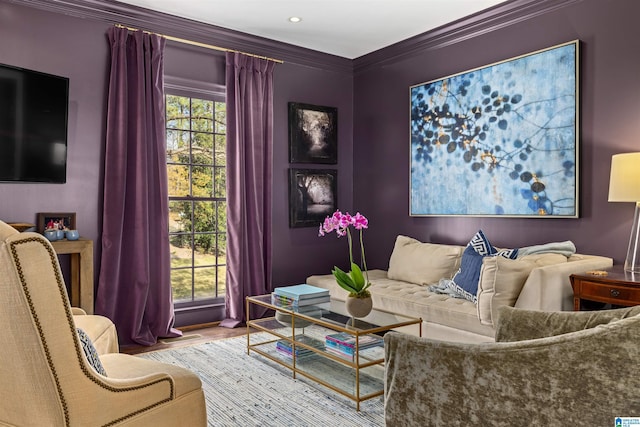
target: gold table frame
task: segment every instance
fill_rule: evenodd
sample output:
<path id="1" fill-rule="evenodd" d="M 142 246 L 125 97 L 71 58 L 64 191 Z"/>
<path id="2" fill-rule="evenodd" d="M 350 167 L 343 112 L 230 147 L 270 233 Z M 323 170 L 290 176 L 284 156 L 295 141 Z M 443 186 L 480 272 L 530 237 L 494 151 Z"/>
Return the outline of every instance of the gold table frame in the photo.
<path id="1" fill-rule="evenodd" d="M 363 335 L 383 333 L 392 330 L 410 329 L 417 326 L 418 336 L 422 336 L 422 319 L 374 309 L 364 320 L 383 318 L 387 320 L 398 319 L 379 326 L 369 323 L 363 328 L 357 326 L 360 319 L 351 319 L 352 326 L 339 324 L 330 320 L 309 316 L 271 303 L 271 295 L 263 295 L 246 297 L 247 329 L 247 355 L 252 351 L 270 360 L 291 370 L 294 380 L 297 375 L 301 375 L 338 393 L 356 402 L 356 410 L 359 411 L 361 402 L 384 394 L 384 388 L 365 394 L 361 394 L 360 379 L 361 370 L 377 365 L 384 367 L 384 358 L 368 359 L 360 356 L 359 337 Z M 355 371 L 355 393 L 351 393 L 321 378 L 302 369 L 297 365 L 296 348 L 305 349 L 341 365 L 349 367 Z M 305 334 L 296 334 L 296 320 L 306 325 L 313 324 L 337 332 L 343 332 L 351 335 L 356 338 L 355 349 L 353 361 L 341 357 L 322 348 L 318 348 L 299 341 L 298 337 Z M 272 329 L 275 321 L 275 316 L 255 319 L 250 319 L 251 305 L 261 306 L 290 316 L 291 324 L 290 328 L 280 324 L 280 329 L 286 328 L 290 335 Z M 287 360 L 264 349 L 263 346 L 274 346 L 278 340 L 285 340 L 291 343 L 292 351 L 291 359 Z M 316 305 L 321 310 L 341 316 L 348 316 L 344 307 L 344 302 L 332 299 L 329 303 Z M 251 344 L 251 334 L 257 331 L 266 332 L 274 336 L 274 339 Z"/>

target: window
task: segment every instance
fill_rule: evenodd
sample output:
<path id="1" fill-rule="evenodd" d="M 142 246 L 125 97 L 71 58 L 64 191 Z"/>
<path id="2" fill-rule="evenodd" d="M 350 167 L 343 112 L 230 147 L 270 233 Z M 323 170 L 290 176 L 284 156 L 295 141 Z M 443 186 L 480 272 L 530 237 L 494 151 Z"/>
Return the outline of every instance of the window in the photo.
<path id="1" fill-rule="evenodd" d="M 224 102 L 170 94 L 166 94 L 166 127 L 169 204 L 169 233 L 171 252 L 171 278 L 174 303 L 176 307 L 205 303 L 217 298 L 224 298 L 226 279 L 226 144 L 225 128 L 226 106 Z"/>

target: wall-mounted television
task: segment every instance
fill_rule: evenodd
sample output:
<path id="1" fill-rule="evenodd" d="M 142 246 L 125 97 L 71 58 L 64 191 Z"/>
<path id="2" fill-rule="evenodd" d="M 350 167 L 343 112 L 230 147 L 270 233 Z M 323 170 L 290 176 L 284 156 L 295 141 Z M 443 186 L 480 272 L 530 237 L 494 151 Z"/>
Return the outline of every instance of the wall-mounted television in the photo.
<path id="1" fill-rule="evenodd" d="M 67 144 L 68 92 L 69 82 L 68 78 L 53 75 L 7 65 L 0 64 L 0 182 L 25 182 L 66 183 Z"/>

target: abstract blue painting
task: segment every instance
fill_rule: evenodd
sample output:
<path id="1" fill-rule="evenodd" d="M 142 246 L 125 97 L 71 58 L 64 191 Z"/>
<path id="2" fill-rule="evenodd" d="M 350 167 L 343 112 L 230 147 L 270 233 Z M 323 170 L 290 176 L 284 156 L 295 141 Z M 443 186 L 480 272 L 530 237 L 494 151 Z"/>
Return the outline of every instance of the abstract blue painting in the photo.
<path id="1" fill-rule="evenodd" d="M 578 217 L 578 88 L 579 40 L 570 42 L 437 80 L 410 86 L 410 175 L 410 216 L 443 216 L 448 215 L 532 217 Z"/>

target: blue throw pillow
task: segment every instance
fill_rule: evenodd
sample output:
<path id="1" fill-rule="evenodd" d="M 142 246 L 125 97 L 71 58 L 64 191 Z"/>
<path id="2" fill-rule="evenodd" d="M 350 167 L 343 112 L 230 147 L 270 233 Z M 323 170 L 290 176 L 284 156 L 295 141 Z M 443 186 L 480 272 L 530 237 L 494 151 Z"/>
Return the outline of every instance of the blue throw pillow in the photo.
<path id="1" fill-rule="evenodd" d="M 496 253 L 495 248 L 491 244 L 482 231 L 483 230 L 479 230 L 471 239 L 466 247 L 471 247 L 476 253 L 483 256 L 490 255 Z"/>
<path id="2" fill-rule="evenodd" d="M 480 229 L 472 238 L 463 253 L 460 268 L 453 278 L 449 285 L 450 290 L 457 296 L 468 300 L 477 303 L 477 290 L 483 258 L 487 256 L 502 256 L 506 258 L 513 259 L 517 258 L 518 249 L 508 249 L 498 250 L 494 248 Z"/>
<path id="3" fill-rule="evenodd" d="M 96 350 L 90 338 L 83 329 L 77 328 L 77 332 L 85 355 L 89 363 L 95 371 L 104 376 L 108 376 L 100 360 Z"/>

